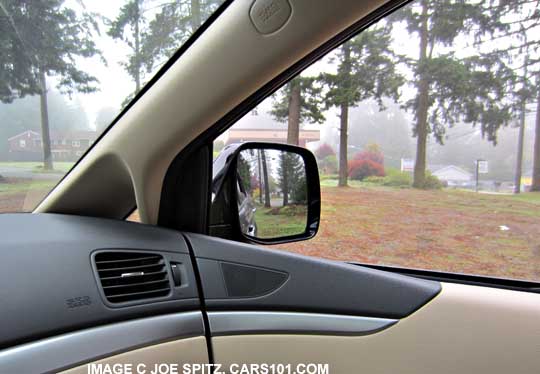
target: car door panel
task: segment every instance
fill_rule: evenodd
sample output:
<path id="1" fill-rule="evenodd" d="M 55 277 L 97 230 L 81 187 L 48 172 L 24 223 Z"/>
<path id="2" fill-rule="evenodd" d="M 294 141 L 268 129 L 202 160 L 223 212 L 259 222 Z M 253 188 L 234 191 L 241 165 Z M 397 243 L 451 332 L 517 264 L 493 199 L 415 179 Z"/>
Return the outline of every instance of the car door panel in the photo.
<path id="1" fill-rule="evenodd" d="M 143 363 L 149 365 L 164 363 L 211 363 L 207 347 L 210 339 L 214 361 L 227 367 L 231 363 L 329 363 L 332 373 L 371 372 L 451 373 L 456 372 L 529 373 L 540 367 L 540 323 L 540 294 L 441 282 L 399 275 L 394 273 L 303 256 L 200 235 L 117 221 L 50 214 L 0 215 L 1 249 L 11 248 L 0 265 L 2 274 L 10 277 L 14 286 L 0 288 L 1 296 L 11 302 L 1 306 L 2 327 L 0 355 L 0 372 L 87 372 L 89 363 Z M 107 301 L 96 265 L 96 254 L 105 251 L 161 254 L 166 265 L 183 260 L 182 288 L 171 283 L 172 290 L 167 296 L 114 305 Z M 17 239 L 21 228 L 35 227 L 34 236 L 23 242 Z M 200 282 L 204 306 L 201 310 L 196 276 Z M 89 298 L 70 300 L 81 295 Z"/>
<path id="2" fill-rule="evenodd" d="M 212 336 L 212 342 L 215 360 L 226 367 L 233 363 L 289 363 L 293 365 L 300 363 L 314 363 L 329 364 L 330 373 L 502 373 L 536 373 L 540 365 L 540 325 L 537 320 L 540 313 L 540 295 L 536 294 L 483 287 L 443 283 L 441 292 L 423 307 L 384 330 L 366 336 L 324 336 L 315 330 L 310 333 L 280 334 L 269 331 L 253 334 L 232 333 L 228 336 Z"/>
<path id="3" fill-rule="evenodd" d="M 82 362 L 89 362 L 109 356 L 113 356 L 120 352 L 134 351 L 140 353 L 144 357 L 155 356 L 156 360 L 170 352 L 170 346 L 161 343 L 173 340 L 179 345 L 189 345 L 194 344 L 188 354 L 176 357 L 188 360 L 205 358 L 197 362 L 207 362 L 207 355 L 204 334 L 204 329 L 202 312 L 193 312 L 177 313 L 126 321 L 94 327 L 31 342 L 0 351 L 0 368 L 2 373 L 32 373 L 55 372 Z M 129 360 L 136 356 L 127 355 L 120 358 Z M 104 361 L 115 362 L 114 356 Z M 150 347 L 141 351 L 138 347 Z"/>
<path id="4" fill-rule="evenodd" d="M 154 371 L 156 367 L 165 368 L 177 368 L 178 372 L 182 372 L 185 364 L 208 364 L 208 357 L 206 349 L 206 342 L 204 337 L 196 337 L 188 339 L 178 340 L 149 346 L 109 357 L 60 372 L 64 374 L 88 374 L 90 365 L 99 366 L 103 367 L 117 365 L 122 368 L 131 367 L 133 372 L 150 372 Z"/>
<path id="5" fill-rule="evenodd" d="M 368 272 L 366 268 L 310 258 L 286 252 L 265 249 L 194 234 L 185 234 L 199 265 L 208 316 L 215 362 L 226 368 L 235 363 L 253 363 L 282 364 L 315 363 L 328 364 L 332 373 L 372 372 L 377 373 L 454 373 L 458 372 L 531 373 L 540 368 L 540 323 L 540 294 L 451 283 L 428 282 L 387 272 Z M 276 281 L 273 288 L 263 287 L 267 293 L 253 292 L 264 279 L 264 271 L 286 273 L 286 280 Z M 243 298 L 235 283 L 248 285 Z M 237 264 L 236 268 L 222 267 L 230 263 Z M 241 270 L 245 265 L 250 271 Z"/>
<path id="6" fill-rule="evenodd" d="M 407 316 L 425 304 L 439 293 L 441 285 L 437 282 L 419 279 L 342 263 L 298 255 L 283 251 L 264 249 L 241 243 L 195 234 L 185 234 L 186 238 L 193 250 L 198 265 L 205 297 L 205 303 L 207 311 L 232 310 L 267 311 L 271 310 L 316 313 L 336 314 L 395 319 Z"/>

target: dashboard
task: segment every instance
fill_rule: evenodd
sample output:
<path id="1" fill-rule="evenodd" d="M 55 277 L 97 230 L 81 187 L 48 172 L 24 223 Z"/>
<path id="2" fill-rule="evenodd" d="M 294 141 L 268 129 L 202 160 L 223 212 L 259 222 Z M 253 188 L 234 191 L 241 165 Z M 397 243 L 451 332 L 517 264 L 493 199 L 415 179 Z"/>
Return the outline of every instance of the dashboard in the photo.
<path id="1" fill-rule="evenodd" d="M 276 332 L 317 332 L 344 335 L 362 335 L 390 327 L 434 298 L 442 289 L 438 282 L 408 277 L 353 265 L 307 257 L 279 250 L 264 249 L 252 245 L 131 222 L 71 215 L 18 213 L 0 215 L 0 316 L 2 323 L 0 338 L 0 368 L 20 368 L 21 361 L 31 366 L 32 353 L 40 358 L 39 365 L 45 365 L 47 355 L 50 372 L 119 351 L 177 337 L 193 337 Z M 40 366 L 27 368 L 29 372 L 41 370 Z"/>

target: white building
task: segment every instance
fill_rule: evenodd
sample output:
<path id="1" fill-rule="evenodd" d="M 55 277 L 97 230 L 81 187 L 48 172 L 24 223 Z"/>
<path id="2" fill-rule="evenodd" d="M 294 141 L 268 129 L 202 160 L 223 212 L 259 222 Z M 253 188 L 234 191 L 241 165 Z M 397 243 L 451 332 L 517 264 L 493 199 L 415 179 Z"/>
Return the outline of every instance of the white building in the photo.
<path id="1" fill-rule="evenodd" d="M 432 174 L 442 181 L 448 182 L 450 184 L 460 184 L 472 181 L 474 176 L 473 174 L 459 167 L 452 165 L 448 165 L 433 171 Z"/>

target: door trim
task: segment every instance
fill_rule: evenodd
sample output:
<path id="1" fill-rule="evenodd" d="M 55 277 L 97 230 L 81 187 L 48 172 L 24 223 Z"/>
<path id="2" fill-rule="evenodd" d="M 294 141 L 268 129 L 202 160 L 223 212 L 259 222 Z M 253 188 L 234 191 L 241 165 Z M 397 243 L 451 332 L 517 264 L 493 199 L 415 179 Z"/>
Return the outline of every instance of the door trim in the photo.
<path id="1" fill-rule="evenodd" d="M 212 336 L 258 334 L 305 334 L 347 336 L 361 336 L 375 333 L 394 325 L 399 320 L 392 319 L 326 314 L 285 312 L 245 312 L 209 312 L 208 317 Z"/>
<path id="2" fill-rule="evenodd" d="M 0 373 L 21 373 L 54 372 L 76 366 L 105 357 L 150 345 L 167 341 L 200 336 L 204 336 L 204 328 L 201 311 L 193 312 L 177 313 L 116 323 L 87 329 L 44 339 L 0 351 Z"/>

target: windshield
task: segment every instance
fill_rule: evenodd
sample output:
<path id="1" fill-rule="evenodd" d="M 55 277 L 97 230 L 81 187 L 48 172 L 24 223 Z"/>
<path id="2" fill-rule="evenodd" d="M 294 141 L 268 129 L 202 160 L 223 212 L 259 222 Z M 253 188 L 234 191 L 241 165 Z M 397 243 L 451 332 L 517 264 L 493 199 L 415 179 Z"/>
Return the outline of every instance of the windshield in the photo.
<path id="1" fill-rule="evenodd" d="M 96 140 L 100 134 L 174 53 L 217 8 L 224 0 L 111 0 L 107 1 L 55 0 L 46 1 L 24 0 L 0 0 L 0 212 L 31 211 Z"/>

